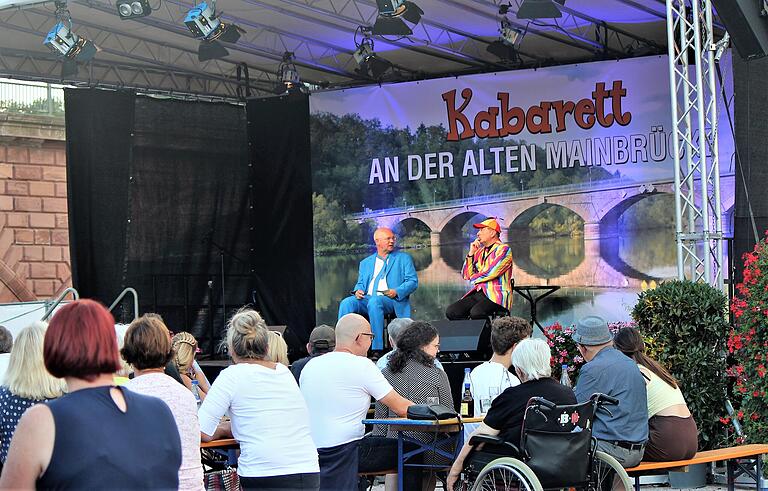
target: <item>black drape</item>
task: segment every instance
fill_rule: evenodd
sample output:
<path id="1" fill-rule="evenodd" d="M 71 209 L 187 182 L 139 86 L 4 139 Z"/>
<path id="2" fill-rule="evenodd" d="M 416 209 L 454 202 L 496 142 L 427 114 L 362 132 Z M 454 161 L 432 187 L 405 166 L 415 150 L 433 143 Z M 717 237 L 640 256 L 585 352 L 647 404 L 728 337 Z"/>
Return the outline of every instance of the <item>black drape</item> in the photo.
<path id="1" fill-rule="evenodd" d="M 109 305 L 124 287 L 124 258 L 126 246 L 127 203 L 129 188 L 129 168 L 131 137 L 134 115 L 134 93 L 93 90 L 65 89 L 67 144 L 68 210 L 72 279 L 81 296 L 97 299 Z"/>
<path id="2" fill-rule="evenodd" d="M 315 322 L 315 309 L 311 185 L 308 96 L 292 95 L 249 101 L 247 105 L 249 141 L 251 145 L 251 158 L 253 177 L 253 202 L 256 224 L 252 232 L 253 256 L 256 304 L 264 313 L 270 322 L 287 325 L 301 340 L 306 340 Z"/>
<path id="3" fill-rule="evenodd" d="M 768 76 L 768 57 L 747 62 L 733 55 L 735 106 L 734 110 L 736 139 L 741 159 L 741 168 L 737 164 L 735 180 L 736 190 L 734 216 L 734 262 L 736 269 L 736 282 L 742 282 L 743 253 L 751 251 L 756 243 L 749 208 L 750 201 L 759 239 L 763 238 L 768 226 L 768 193 L 764 192 L 768 185 L 768 148 L 765 144 L 768 139 L 768 93 L 765 89 L 765 81 Z M 721 126 L 720 131 L 729 131 Z"/>
<path id="4" fill-rule="evenodd" d="M 73 283 L 82 294 L 110 304 L 123 288 L 130 286 L 139 292 L 140 312 L 160 312 L 171 330 L 193 332 L 205 352 L 211 352 L 220 340 L 227 317 L 244 304 L 253 303 L 270 325 L 288 325 L 294 354 L 307 339 L 314 322 L 314 287 L 308 99 L 304 96 L 250 101 L 246 109 L 237 105 L 137 97 L 134 93 L 81 89 L 66 91 L 68 172 Z M 118 320 L 131 321 L 132 303 L 126 300 L 116 314 Z"/>

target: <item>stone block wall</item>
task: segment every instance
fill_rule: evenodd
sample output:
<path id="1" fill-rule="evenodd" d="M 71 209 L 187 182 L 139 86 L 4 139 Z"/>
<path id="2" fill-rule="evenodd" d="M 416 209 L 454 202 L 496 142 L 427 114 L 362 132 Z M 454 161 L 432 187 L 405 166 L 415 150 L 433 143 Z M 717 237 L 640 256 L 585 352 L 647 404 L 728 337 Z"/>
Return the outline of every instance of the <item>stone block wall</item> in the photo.
<path id="1" fill-rule="evenodd" d="M 0 113 L 0 302 L 28 301 L 52 297 L 71 285 L 67 200 L 66 165 L 64 122 L 62 118 L 6 114 Z"/>

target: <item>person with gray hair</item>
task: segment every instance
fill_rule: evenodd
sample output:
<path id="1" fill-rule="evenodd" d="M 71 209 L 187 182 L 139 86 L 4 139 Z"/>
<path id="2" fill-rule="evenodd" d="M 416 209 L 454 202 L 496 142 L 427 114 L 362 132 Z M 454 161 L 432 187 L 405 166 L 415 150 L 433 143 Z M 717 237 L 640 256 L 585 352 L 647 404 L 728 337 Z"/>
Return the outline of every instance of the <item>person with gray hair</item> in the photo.
<path id="1" fill-rule="evenodd" d="M 512 365 L 522 384 L 507 389 L 494 400 L 484 420 L 470 437 L 476 434 L 498 435 L 505 440 L 519 446 L 525 411 L 528 401 L 533 397 L 541 397 L 559 405 L 567 405 L 576 404 L 576 397 L 571 389 L 560 384 L 551 377 L 551 353 L 548 344 L 540 339 L 527 338 L 520 341 L 512 352 Z M 448 476 L 447 487 L 448 491 L 452 490 L 464 466 L 464 461 L 471 448 L 468 437 Z"/>
<path id="2" fill-rule="evenodd" d="M 225 368 L 216 379 L 198 411 L 202 441 L 226 436 L 226 429 L 219 426 L 220 418 L 227 413 L 231 415 L 231 433 L 240 445 L 241 452 L 238 461 L 238 473 L 243 489 L 318 489 L 320 481 L 317 451 L 310 432 L 308 409 L 295 380 L 285 365 L 268 360 L 268 346 L 271 333 L 260 315 L 254 310 L 245 308 L 237 312 L 229 322 L 226 340 L 234 365 Z"/>

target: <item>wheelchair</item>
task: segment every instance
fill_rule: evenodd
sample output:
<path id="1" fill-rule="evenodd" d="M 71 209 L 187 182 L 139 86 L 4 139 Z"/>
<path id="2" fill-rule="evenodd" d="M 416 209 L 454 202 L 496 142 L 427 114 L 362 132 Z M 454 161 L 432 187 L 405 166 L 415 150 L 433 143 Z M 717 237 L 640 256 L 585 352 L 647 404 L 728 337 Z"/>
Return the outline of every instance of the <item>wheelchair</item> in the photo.
<path id="1" fill-rule="evenodd" d="M 617 460 L 608 454 L 596 450 L 596 441 L 592 436 L 592 423 L 596 410 L 611 412 L 603 406 L 619 404 L 617 400 L 603 394 L 594 394 L 588 402 L 575 405 L 556 405 L 543 398 L 531 398 L 526 408 L 519 447 L 497 436 L 475 435 L 469 442 L 473 449 L 467 457 L 465 466 L 458 488 L 463 491 L 490 491 L 494 490 L 517 491 L 538 491 L 574 488 L 589 491 L 632 491 L 633 484 L 626 472 Z M 475 450 L 482 443 L 482 449 Z"/>

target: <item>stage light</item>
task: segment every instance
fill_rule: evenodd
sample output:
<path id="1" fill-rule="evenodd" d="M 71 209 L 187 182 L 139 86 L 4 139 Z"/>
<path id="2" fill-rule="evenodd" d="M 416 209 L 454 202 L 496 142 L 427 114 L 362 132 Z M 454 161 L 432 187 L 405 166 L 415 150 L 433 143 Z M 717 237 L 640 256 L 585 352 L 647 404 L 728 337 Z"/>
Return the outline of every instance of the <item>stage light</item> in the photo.
<path id="1" fill-rule="evenodd" d="M 149 0 L 117 0 L 116 5 L 119 17 L 124 20 L 128 19 L 144 17 L 150 15 L 153 10 L 149 4 Z"/>
<path id="2" fill-rule="evenodd" d="M 506 17 L 501 19 L 499 32 L 501 36 L 499 40 L 493 42 L 486 48 L 489 53 L 493 54 L 503 60 L 519 61 L 517 49 L 525 33 L 521 30 L 514 27 Z M 506 9 L 501 9 L 499 13 L 506 14 Z"/>
<path id="3" fill-rule="evenodd" d="M 557 5 L 564 5 L 565 0 L 523 0 L 517 12 L 517 19 L 534 19 L 557 18 L 562 17 L 562 13 Z"/>
<path id="4" fill-rule="evenodd" d="M 282 61 L 278 69 L 277 75 L 279 80 L 277 90 L 278 93 L 287 93 L 291 94 L 296 93 L 301 93 L 306 91 L 305 85 L 301 82 L 300 75 L 293 61 L 294 57 L 294 53 L 286 51 L 283 55 Z"/>
<path id="5" fill-rule="evenodd" d="M 71 23 L 67 20 L 61 20 L 49 31 L 43 43 L 54 53 L 62 58 L 73 61 L 88 61 L 93 58 L 97 50 L 93 42 L 77 35 L 71 29 Z"/>
<path id="6" fill-rule="evenodd" d="M 377 4 L 379 13 L 373 28 L 373 34 L 380 35 L 392 35 L 407 36 L 413 33 L 411 28 L 408 24 L 415 26 L 420 20 L 424 12 L 419 6 L 412 2 L 405 0 L 377 0 Z"/>
<path id="7" fill-rule="evenodd" d="M 202 2 L 189 10 L 185 18 L 184 22 L 195 38 L 201 39 L 201 43 L 198 52 L 199 61 L 222 58 L 229 54 L 225 47 L 219 44 L 219 41 L 231 43 L 236 43 L 244 31 L 236 25 L 227 23 L 221 21 L 215 10 L 215 3 Z"/>
<path id="8" fill-rule="evenodd" d="M 356 73 L 378 80 L 392 67 L 391 63 L 377 56 L 374 50 L 374 41 L 373 43 L 371 28 L 367 27 L 362 27 L 358 29 L 363 34 L 363 38 L 357 46 L 353 56 L 359 66 L 355 71 Z"/>

